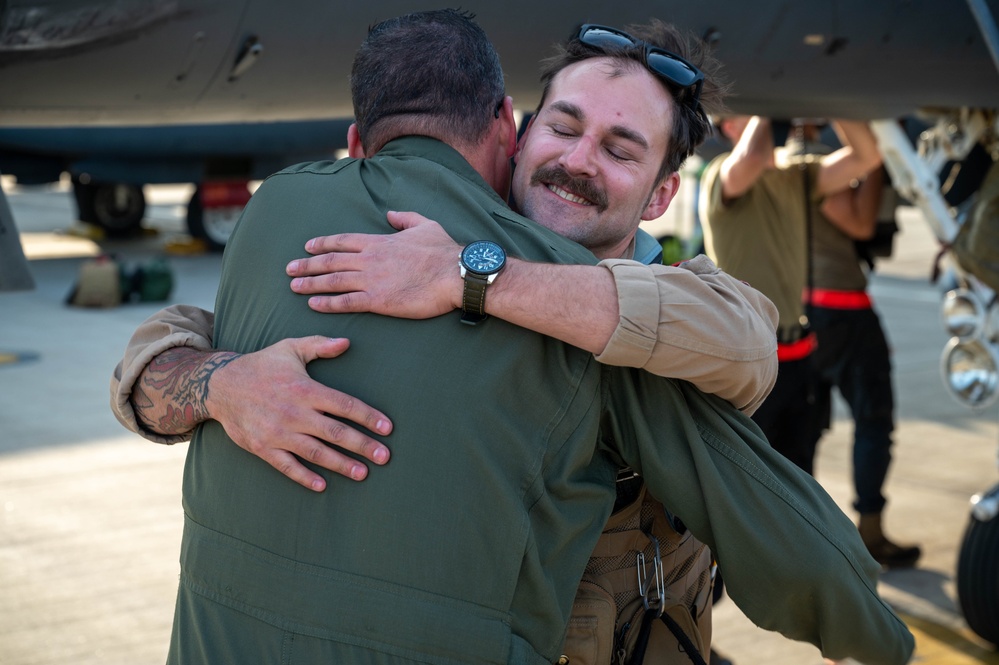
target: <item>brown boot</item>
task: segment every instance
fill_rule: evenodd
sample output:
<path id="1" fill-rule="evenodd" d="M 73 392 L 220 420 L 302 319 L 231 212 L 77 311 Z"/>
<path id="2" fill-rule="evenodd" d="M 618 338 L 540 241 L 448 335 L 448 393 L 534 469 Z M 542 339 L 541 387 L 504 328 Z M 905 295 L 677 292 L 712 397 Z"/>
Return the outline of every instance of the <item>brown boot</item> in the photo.
<path id="1" fill-rule="evenodd" d="M 889 540 L 884 534 L 882 528 L 882 515 L 878 513 L 861 515 L 858 527 L 860 535 L 869 552 L 876 561 L 887 568 L 902 568 L 914 566 L 921 554 L 920 546 L 901 546 Z"/>

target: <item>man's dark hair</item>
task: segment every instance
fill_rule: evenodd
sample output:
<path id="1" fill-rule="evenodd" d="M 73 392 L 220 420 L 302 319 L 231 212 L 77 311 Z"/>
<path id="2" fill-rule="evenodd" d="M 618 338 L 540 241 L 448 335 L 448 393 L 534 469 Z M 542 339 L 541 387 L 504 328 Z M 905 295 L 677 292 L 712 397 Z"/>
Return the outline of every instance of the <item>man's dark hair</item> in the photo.
<path id="1" fill-rule="evenodd" d="M 368 35 L 355 56 L 351 76 L 351 87 L 355 118 L 362 144 L 369 155 L 393 138 L 409 134 L 428 135 L 462 147 L 475 145 L 483 139 L 505 95 L 504 79 L 498 56 L 488 38 L 469 13 L 449 9 L 413 13 L 384 21 L 370 28 Z"/>
<path id="2" fill-rule="evenodd" d="M 710 54 L 706 45 L 659 19 L 652 19 L 648 23 L 626 26 L 625 31 L 634 37 L 678 55 L 700 69 L 705 78 L 699 101 L 695 101 L 689 89 L 682 89 L 668 82 L 654 72 L 650 71 L 669 93 L 674 102 L 673 124 L 670 129 L 667 151 L 657 179 L 657 183 L 671 173 L 679 170 L 683 163 L 711 133 L 709 114 L 724 111 L 723 99 L 730 85 L 722 78 L 719 62 Z M 594 57 L 612 57 L 622 63 L 621 74 L 625 67 L 644 67 L 644 46 L 615 49 L 591 47 L 578 40 L 578 27 L 570 39 L 555 46 L 556 53 L 542 62 L 541 79 L 543 90 L 538 110 L 543 107 L 555 76 L 568 66 Z"/>

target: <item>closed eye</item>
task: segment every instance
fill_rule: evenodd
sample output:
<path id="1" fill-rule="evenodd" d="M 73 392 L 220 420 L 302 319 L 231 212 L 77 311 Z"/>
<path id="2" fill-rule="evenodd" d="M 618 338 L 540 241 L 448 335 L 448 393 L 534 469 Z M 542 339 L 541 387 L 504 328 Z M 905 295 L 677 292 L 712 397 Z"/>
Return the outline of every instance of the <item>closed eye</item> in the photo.
<path id="1" fill-rule="evenodd" d="M 618 161 L 633 161 L 631 155 L 618 149 L 614 147 L 608 147 L 607 150 L 608 154 L 614 159 Z"/>

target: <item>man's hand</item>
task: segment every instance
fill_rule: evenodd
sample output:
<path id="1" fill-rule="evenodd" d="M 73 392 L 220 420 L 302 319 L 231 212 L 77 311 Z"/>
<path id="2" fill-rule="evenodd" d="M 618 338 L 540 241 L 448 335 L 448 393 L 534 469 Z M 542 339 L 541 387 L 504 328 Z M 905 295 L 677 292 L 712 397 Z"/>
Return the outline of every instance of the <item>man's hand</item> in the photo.
<path id="1" fill-rule="evenodd" d="M 350 341 L 317 336 L 284 340 L 262 350 L 241 356 L 214 371 L 206 401 L 211 416 L 222 424 L 228 435 L 241 447 L 264 460 L 288 477 L 307 488 L 322 492 L 326 485 L 323 478 L 303 465 L 299 458 L 355 480 L 364 480 L 368 471 L 366 466 L 329 445 L 333 444 L 380 465 L 389 461 L 389 451 L 386 446 L 336 418 L 359 424 L 371 431 L 384 435 L 391 433 L 392 424 L 384 414 L 351 396 L 314 381 L 306 372 L 306 364 L 314 359 L 337 357 L 347 350 Z"/>
<path id="2" fill-rule="evenodd" d="M 460 307 L 462 290 L 458 259 L 461 247 L 435 222 L 413 212 L 388 212 L 388 222 L 401 232 L 387 235 L 343 234 L 314 238 L 307 243 L 306 250 L 316 256 L 291 262 L 287 268 L 288 275 L 294 277 L 290 287 L 298 294 L 320 294 L 309 299 L 309 306 L 316 311 L 329 313 L 370 312 L 401 318 L 426 319 L 441 315 Z"/>

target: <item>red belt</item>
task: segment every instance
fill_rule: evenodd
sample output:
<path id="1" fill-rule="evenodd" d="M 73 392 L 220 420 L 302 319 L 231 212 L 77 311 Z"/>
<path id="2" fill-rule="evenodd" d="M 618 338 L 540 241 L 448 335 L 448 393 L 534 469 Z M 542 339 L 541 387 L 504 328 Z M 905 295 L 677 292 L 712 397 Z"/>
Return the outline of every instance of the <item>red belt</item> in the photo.
<path id="1" fill-rule="evenodd" d="M 792 343 L 778 343 L 777 348 L 777 352 L 778 362 L 786 362 L 800 360 L 806 358 L 814 351 L 817 345 L 816 335 L 813 333 L 808 333 L 804 338 Z"/>
<path id="2" fill-rule="evenodd" d="M 826 289 L 804 289 L 804 300 L 814 306 L 835 309 L 850 309 L 854 310 L 869 309 L 873 306 L 867 291 L 845 291 Z"/>

